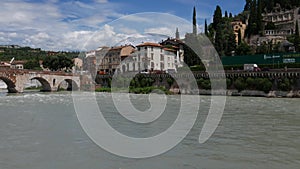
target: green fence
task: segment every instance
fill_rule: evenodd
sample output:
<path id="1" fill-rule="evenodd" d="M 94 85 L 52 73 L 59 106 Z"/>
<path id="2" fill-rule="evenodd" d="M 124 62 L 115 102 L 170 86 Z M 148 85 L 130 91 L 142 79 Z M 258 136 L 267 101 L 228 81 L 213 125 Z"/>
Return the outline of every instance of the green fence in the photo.
<path id="1" fill-rule="evenodd" d="M 265 65 L 288 64 L 294 64 L 292 63 L 299 64 L 300 62 L 300 53 L 281 53 L 279 54 L 272 54 L 254 55 L 234 56 L 232 56 L 222 57 L 222 61 L 223 65 L 227 66 L 234 65 L 255 64 L 261 65 Z"/>

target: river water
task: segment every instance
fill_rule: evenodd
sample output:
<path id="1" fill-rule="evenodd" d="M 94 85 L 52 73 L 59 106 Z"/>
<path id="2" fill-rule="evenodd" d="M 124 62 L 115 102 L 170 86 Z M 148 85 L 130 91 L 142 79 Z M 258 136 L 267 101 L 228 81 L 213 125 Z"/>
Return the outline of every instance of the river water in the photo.
<path id="1" fill-rule="evenodd" d="M 212 137 L 205 144 L 199 144 L 198 138 L 210 104 L 210 96 L 201 96 L 201 104 L 198 118 L 192 130 L 182 142 L 170 151 L 158 156 L 146 159 L 132 159 L 119 157 L 104 150 L 95 144 L 82 129 L 75 112 L 71 93 L 27 93 L 16 95 L 7 95 L 1 92 L 0 97 L 0 169 L 7 169 L 186 169 L 259 169 L 269 168 L 276 169 L 289 168 L 287 169 L 299 168 L 300 164 L 300 110 L 299 99 L 271 98 L 227 97 L 226 107 L 221 122 Z M 179 106 L 179 96 L 168 96 L 168 106 L 166 112 L 155 122 L 142 125 L 132 124 L 119 115 L 114 107 L 109 94 L 97 93 L 96 97 L 100 107 L 109 124 L 126 135 L 137 137 L 148 137 L 158 134 L 170 126 L 177 117 Z M 149 108 L 149 104 L 143 95 L 132 95 L 134 105 L 141 110 Z"/>

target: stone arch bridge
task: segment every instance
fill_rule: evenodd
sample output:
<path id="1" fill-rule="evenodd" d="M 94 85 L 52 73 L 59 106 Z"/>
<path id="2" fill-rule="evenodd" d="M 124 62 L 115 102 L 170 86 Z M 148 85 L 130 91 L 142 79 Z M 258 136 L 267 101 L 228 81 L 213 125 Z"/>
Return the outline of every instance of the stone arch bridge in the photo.
<path id="1" fill-rule="evenodd" d="M 0 69 L 0 80 L 1 80 L 6 83 L 8 92 L 11 93 L 23 92 L 24 90 L 24 84 L 30 81 L 35 79 L 39 81 L 41 83 L 42 87 L 41 91 L 49 92 L 52 91 L 57 91 L 62 82 L 66 81 L 68 84 L 68 90 L 78 90 L 80 87 L 80 77 L 79 75 L 75 75 L 71 73 L 54 72 L 44 71 L 25 70 L 11 69 Z"/>

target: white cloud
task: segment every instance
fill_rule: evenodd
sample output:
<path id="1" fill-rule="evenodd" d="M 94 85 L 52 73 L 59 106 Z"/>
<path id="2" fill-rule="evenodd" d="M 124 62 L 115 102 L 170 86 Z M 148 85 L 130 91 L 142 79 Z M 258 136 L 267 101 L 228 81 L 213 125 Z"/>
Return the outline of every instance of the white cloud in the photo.
<path id="1" fill-rule="evenodd" d="M 95 0 L 95 2 L 100 3 L 107 3 L 109 1 L 107 0 Z"/>
<path id="2" fill-rule="evenodd" d="M 150 28 L 145 30 L 145 33 L 152 34 L 165 35 L 170 37 L 174 37 L 175 34 L 174 29 L 172 29 L 165 27 L 160 27 L 156 28 Z"/>
<path id="3" fill-rule="evenodd" d="M 105 25 L 106 23 L 124 15 L 117 12 L 120 5 L 104 0 L 98 0 L 93 4 L 76 1 L 62 2 L 56 0 L 52 0 L 45 3 L 32 2 L 17 0 L 11 1 L 5 0 L 0 7 L 0 44 L 15 44 L 23 46 L 28 46 L 40 48 L 47 50 L 83 50 L 81 49 L 91 50 L 103 45 L 110 46 L 127 43 L 138 44 L 144 41 L 158 41 L 163 40 L 159 36 L 154 38 L 144 34 L 147 33 L 162 34 L 174 37 L 176 28 L 179 27 L 180 32 L 190 31 L 190 24 L 186 25 L 184 21 L 178 23 L 178 18 L 175 18 L 170 15 L 160 15 L 156 13 L 147 13 L 127 16 Z"/>

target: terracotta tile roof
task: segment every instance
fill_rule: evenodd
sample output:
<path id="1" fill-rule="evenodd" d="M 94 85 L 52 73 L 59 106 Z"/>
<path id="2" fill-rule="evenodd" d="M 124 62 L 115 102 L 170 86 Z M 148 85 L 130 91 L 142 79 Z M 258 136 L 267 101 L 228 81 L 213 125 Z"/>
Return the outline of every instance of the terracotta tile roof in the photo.
<path id="1" fill-rule="evenodd" d="M 168 51 L 175 52 L 176 50 L 168 48 L 164 48 L 165 51 Z"/>
<path id="2" fill-rule="evenodd" d="M 135 48 L 131 45 L 126 45 L 124 46 L 119 46 L 111 47 L 110 50 L 120 50 L 126 47 L 131 47 Z"/>
<path id="3" fill-rule="evenodd" d="M 154 47 L 161 47 L 163 46 L 157 43 L 146 42 L 144 43 L 136 46 L 139 47 L 149 46 Z"/>

